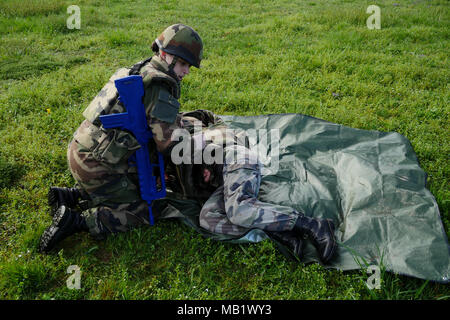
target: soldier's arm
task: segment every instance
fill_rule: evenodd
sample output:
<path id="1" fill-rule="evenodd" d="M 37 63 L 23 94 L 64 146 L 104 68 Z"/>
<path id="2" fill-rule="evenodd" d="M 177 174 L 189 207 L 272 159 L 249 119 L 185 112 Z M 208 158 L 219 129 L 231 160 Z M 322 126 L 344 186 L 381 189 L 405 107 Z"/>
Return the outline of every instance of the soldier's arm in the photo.
<path id="1" fill-rule="evenodd" d="M 208 110 L 200 109 L 197 110 L 185 112 L 183 113 L 183 117 L 191 117 L 200 120 L 205 127 L 210 127 L 208 126 L 223 124 L 223 120 L 212 112 Z"/>
<path id="2" fill-rule="evenodd" d="M 179 142 L 178 140 L 172 141 L 171 137 L 174 130 L 181 128 L 180 117 L 181 116 L 177 116 L 175 121 L 171 124 L 167 122 L 160 120 L 156 118 L 150 118 L 149 125 L 153 134 L 153 137 L 157 147 L 157 150 L 162 153 L 166 156 L 170 155 L 170 153 L 175 144 Z"/>
<path id="3" fill-rule="evenodd" d="M 180 104 L 170 93 L 165 86 L 159 86 L 155 85 L 146 91 L 144 98 L 144 105 L 146 109 L 147 119 L 150 128 L 153 134 L 153 137 L 157 147 L 158 151 L 166 155 L 168 155 L 173 147 L 179 141 L 172 141 L 171 139 L 173 131 L 181 127 L 181 118 L 178 112 Z"/>

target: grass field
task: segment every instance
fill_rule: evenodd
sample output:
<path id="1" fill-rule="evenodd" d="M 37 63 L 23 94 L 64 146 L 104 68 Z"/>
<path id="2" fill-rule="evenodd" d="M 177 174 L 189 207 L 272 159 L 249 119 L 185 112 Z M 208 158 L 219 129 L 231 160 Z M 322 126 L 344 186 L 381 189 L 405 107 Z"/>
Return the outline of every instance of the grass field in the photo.
<path id="1" fill-rule="evenodd" d="M 68 238 L 59 253 L 51 255 L 37 254 L 39 236 L 50 223 L 46 195 L 49 185 L 72 186 L 74 182 L 66 164 L 66 146 L 82 119 L 83 110 L 117 68 L 130 65 L 149 56 L 151 42 L 166 26 L 179 22 L 193 26 L 203 38 L 205 47 L 201 70 L 193 69 L 182 85 L 181 105 L 183 110 L 205 108 L 219 114 L 247 115 L 277 113 L 302 113 L 355 128 L 399 132 L 411 141 L 423 169 L 429 174 L 428 187 L 437 200 L 447 236 L 450 232 L 450 178 L 449 81 L 450 6 L 448 1 L 353 1 L 347 0 L 209 1 L 191 0 L 169 1 L 115 1 L 85 0 L 69 1 L 3 0 L 0 4 L 0 299 L 450 299 L 449 286 L 388 273 L 382 273 L 381 290 L 368 290 L 365 283 L 368 277 L 364 270 L 347 272 L 323 269 L 319 264 L 302 265 L 289 262 L 267 241 L 251 245 L 235 245 L 206 240 L 189 228 L 174 221 L 162 222 L 151 228 L 141 228 L 97 242 L 83 234 Z M 376 3 L 381 9 L 381 30 L 368 30 L 366 7 Z M 78 264 L 82 272 L 80 291 L 66 288 L 67 267 Z M 67 29 L 67 6 L 77 4 L 81 11 L 81 29 Z"/>

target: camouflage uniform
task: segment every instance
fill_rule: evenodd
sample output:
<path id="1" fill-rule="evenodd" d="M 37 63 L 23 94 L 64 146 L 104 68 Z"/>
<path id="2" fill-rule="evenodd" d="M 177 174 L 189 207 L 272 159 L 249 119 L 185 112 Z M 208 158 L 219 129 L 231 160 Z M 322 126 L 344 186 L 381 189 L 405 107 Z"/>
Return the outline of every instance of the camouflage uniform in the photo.
<path id="1" fill-rule="evenodd" d="M 204 139 L 200 139 L 204 144 L 214 144 L 216 136 L 211 137 L 210 134 L 213 133 L 216 135 L 225 136 L 227 127 L 221 119 L 213 113 L 207 110 L 197 110 L 181 114 L 181 127 L 188 132 L 185 132 L 192 137 L 190 151 L 191 163 L 184 163 L 176 165 L 172 162 L 172 158 L 167 159 L 165 170 L 166 175 L 172 178 L 166 185 L 169 189 L 175 193 L 178 199 L 193 199 L 203 203 L 208 199 L 217 187 L 223 183 L 221 166 L 200 164 L 194 164 L 197 151 L 203 153 L 201 146 L 196 146 L 195 137 L 202 135 Z M 201 170 L 206 167 L 212 172 L 212 178 L 208 184 L 203 183 L 203 179 L 198 179 L 201 175 Z M 230 137 L 234 141 L 234 137 Z"/>
<path id="2" fill-rule="evenodd" d="M 96 237 L 109 233 L 113 233 L 127 230 L 131 227 L 148 223 L 148 208 L 146 202 L 141 200 L 138 179 L 135 167 L 130 167 L 127 162 L 130 155 L 140 147 L 134 136 L 127 132 L 119 129 L 104 129 L 99 120 L 99 115 L 123 112 L 126 110 L 117 99 L 117 92 L 114 86 L 114 80 L 128 75 L 129 70 L 124 68 L 116 72 L 83 113 L 85 119 L 75 133 L 73 139 L 69 145 L 67 154 L 69 168 L 79 187 L 90 196 L 86 206 L 90 208 L 82 212 L 91 234 Z M 144 103 L 148 117 L 152 119 L 149 124 L 155 138 L 153 144 L 157 146 L 160 151 L 165 151 L 171 143 L 170 138 L 172 131 L 180 124 L 177 116 L 179 104 L 176 100 L 179 96 L 179 87 L 177 82 L 164 73 L 163 62 L 156 55 L 152 60 L 144 65 L 140 71 L 144 81 L 145 90 Z M 165 107 L 173 109 L 172 114 L 159 110 Z M 161 96 L 166 96 L 165 101 L 159 101 Z"/>
<path id="3" fill-rule="evenodd" d="M 205 144 L 202 153 L 206 148 L 223 149 L 223 164 L 215 163 L 211 165 L 203 164 L 183 164 L 175 166 L 169 162 L 168 169 L 175 172 L 176 180 L 171 189 L 175 190 L 179 185 L 178 192 L 183 199 L 195 199 L 203 204 L 199 218 L 200 226 L 211 232 L 235 236 L 244 234 L 252 228 L 257 228 L 269 231 L 287 231 L 292 230 L 299 213 L 290 207 L 261 202 L 257 199 L 261 178 L 262 165 L 259 161 L 256 154 L 246 147 L 248 143 L 245 132 L 241 130 L 229 130 L 225 123 L 218 117 L 207 111 L 199 110 L 184 114 L 181 120 L 192 136 L 200 134 L 194 131 L 194 126 L 201 127 L 201 132 Z M 212 173 L 209 183 L 204 183 L 202 171 L 206 168 Z M 194 162 L 195 152 L 191 154 L 191 162 Z M 196 119 L 202 119 L 201 123 Z"/>
<path id="4" fill-rule="evenodd" d="M 212 232 L 216 233 L 239 236 L 244 234 L 253 228 L 263 229 L 269 231 L 288 231 L 292 230 L 298 217 L 298 213 L 290 207 L 283 206 L 262 202 L 257 199 L 261 178 L 261 164 L 258 160 L 256 154 L 246 147 L 238 145 L 233 145 L 224 147 L 223 181 L 223 185 L 216 189 L 209 199 L 206 201 L 201 210 L 199 220 L 202 227 Z"/>
<path id="5" fill-rule="evenodd" d="M 181 125 L 181 114 L 178 115 L 180 90 L 178 79 L 173 70 L 176 60 L 180 57 L 199 68 L 202 55 L 202 43 L 197 33 L 192 28 L 179 24 L 168 28 L 155 40 L 165 52 L 177 55 L 169 66 L 158 54 L 137 64 L 130 69 L 124 68 L 118 70 L 85 110 L 83 114 L 86 118 L 75 133 L 69 145 L 67 155 L 69 168 L 78 185 L 89 196 L 83 205 L 85 209 L 82 213 L 91 234 L 98 239 L 107 234 L 126 231 L 130 228 L 149 223 L 147 203 L 141 199 L 136 168 L 128 165 L 128 158 L 140 147 L 134 136 L 128 132 L 118 129 L 104 129 L 99 119 L 100 115 L 126 112 L 121 102 L 117 99 L 118 95 L 113 80 L 133 74 L 142 75 L 145 91 L 143 99 L 149 125 L 154 137 L 150 147 L 152 154 L 156 149 L 167 156 L 176 143 L 171 140 L 172 132 Z"/>

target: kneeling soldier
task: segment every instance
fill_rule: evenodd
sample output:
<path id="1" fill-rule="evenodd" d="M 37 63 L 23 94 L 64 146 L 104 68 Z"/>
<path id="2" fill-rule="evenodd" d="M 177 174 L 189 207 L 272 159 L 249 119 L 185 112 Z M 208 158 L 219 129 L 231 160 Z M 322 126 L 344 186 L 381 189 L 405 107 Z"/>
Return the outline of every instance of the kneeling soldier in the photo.
<path id="1" fill-rule="evenodd" d="M 113 80 L 131 75 L 142 75 L 145 92 L 143 100 L 149 125 L 154 137 L 153 150 L 157 149 L 165 155 L 170 155 L 172 147 L 178 142 L 171 140 L 172 132 L 180 126 L 179 103 L 181 80 L 188 74 L 191 66 L 200 67 L 203 49 L 202 41 L 198 33 L 188 26 L 181 24 L 169 26 L 153 43 L 152 49 L 155 53 L 154 57 L 135 64 L 131 69 L 123 68 L 118 70 L 85 110 L 83 114 L 86 118 L 75 133 L 67 152 L 69 168 L 79 188 L 50 188 L 49 199 L 53 218 L 51 226 L 46 229 L 41 237 L 39 248 L 40 252 L 48 252 L 60 241 L 76 232 L 86 231 L 97 238 L 104 238 L 107 234 L 126 231 L 133 227 L 148 223 L 148 204 L 141 199 L 136 168 L 128 165 L 128 158 L 140 147 L 135 137 L 125 130 L 103 128 L 99 119 L 100 115 L 126 112 L 119 99 Z"/>

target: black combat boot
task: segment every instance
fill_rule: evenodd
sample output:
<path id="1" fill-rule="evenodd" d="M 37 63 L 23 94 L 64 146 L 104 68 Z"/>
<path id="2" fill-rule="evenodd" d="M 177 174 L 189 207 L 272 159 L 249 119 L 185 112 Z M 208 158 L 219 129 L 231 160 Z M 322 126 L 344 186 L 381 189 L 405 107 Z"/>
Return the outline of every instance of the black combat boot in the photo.
<path id="1" fill-rule="evenodd" d="M 303 239 L 297 236 L 297 234 L 291 231 L 287 231 L 283 232 L 267 232 L 269 235 L 275 242 L 279 250 L 287 257 L 293 260 L 298 260 L 302 261 L 303 257 Z"/>
<path id="2" fill-rule="evenodd" d="M 295 224 L 293 231 L 297 233 L 301 236 L 307 236 L 312 242 L 318 252 L 320 259 L 323 263 L 329 262 L 333 256 L 336 250 L 337 246 L 336 241 L 334 235 L 335 227 L 333 221 L 330 219 L 323 219 L 308 217 L 304 215 L 300 215 Z"/>
<path id="3" fill-rule="evenodd" d="M 40 239 L 39 250 L 40 252 L 44 253 L 48 252 L 54 248 L 56 244 L 73 234 L 80 232 L 89 231 L 85 221 L 84 217 L 74 210 L 63 205 L 58 208 L 53 216 L 52 225 L 45 230 Z"/>
<path id="4" fill-rule="evenodd" d="M 63 205 L 70 208 L 75 208 L 78 204 L 81 197 L 81 190 L 76 188 L 54 187 L 50 187 L 48 194 L 48 204 L 50 207 L 50 216 L 54 216 L 58 208 Z"/>

